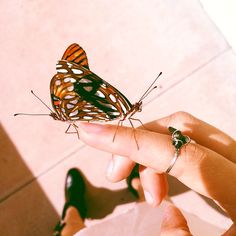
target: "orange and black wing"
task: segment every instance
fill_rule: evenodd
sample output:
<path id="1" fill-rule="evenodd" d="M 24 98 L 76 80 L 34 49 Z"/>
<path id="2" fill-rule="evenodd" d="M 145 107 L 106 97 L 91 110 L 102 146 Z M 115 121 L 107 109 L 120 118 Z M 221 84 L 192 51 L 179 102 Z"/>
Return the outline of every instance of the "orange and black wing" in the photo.
<path id="1" fill-rule="evenodd" d="M 78 44 L 74 43 L 75 44 L 71 44 L 66 50 L 62 57 L 62 60 L 64 60 L 75 63 L 82 66 L 86 67 L 88 70 L 89 68 L 87 56 L 85 52 L 82 47 L 81 48 Z"/>
<path id="2" fill-rule="evenodd" d="M 58 115 L 65 120 L 98 121 L 108 121 L 120 118 L 128 112 L 132 106 L 128 99 L 119 91 L 111 85 L 83 66 L 63 60 L 60 60 L 57 65 L 57 74 L 53 78 L 50 85 L 51 91 L 51 97 L 53 106 Z"/>

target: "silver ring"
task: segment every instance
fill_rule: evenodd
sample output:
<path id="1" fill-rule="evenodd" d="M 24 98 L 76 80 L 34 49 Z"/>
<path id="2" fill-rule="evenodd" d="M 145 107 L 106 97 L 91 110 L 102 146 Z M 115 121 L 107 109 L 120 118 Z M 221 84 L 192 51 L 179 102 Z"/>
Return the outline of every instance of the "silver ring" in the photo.
<path id="1" fill-rule="evenodd" d="M 168 174 L 171 170 L 176 162 L 179 156 L 180 150 L 184 145 L 186 145 L 191 142 L 191 139 L 187 136 L 182 134 L 181 131 L 178 130 L 172 127 L 169 127 L 168 129 L 171 135 L 172 139 L 172 144 L 175 148 L 175 152 L 173 157 L 171 161 L 169 166 L 165 172 L 166 173 Z"/>
<path id="2" fill-rule="evenodd" d="M 177 150 L 175 150 L 175 153 L 171 161 L 170 165 L 166 171 L 164 171 L 168 174 L 174 165 L 177 160 L 179 156 L 179 151 Z"/>

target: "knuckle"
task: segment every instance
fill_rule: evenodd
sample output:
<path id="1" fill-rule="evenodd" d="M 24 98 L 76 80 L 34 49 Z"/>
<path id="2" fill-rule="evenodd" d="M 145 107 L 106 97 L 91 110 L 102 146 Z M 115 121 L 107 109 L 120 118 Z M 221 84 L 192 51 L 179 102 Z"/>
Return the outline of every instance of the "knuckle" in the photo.
<path id="1" fill-rule="evenodd" d="M 207 155 L 206 153 L 199 145 L 195 144 L 190 144 L 186 146 L 185 147 L 184 154 L 183 156 L 184 160 L 188 166 L 189 164 L 198 168 L 200 167 L 202 162 L 206 159 Z"/>
<path id="2" fill-rule="evenodd" d="M 178 167 L 178 168 L 173 169 L 173 174 L 176 178 L 180 179 L 184 177 L 185 176 L 189 176 L 189 171 L 191 171 L 191 172 L 195 170 L 198 172 L 200 168 L 201 168 L 204 161 L 206 161 L 207 157 L 207 154 L 202 147 L 201 147 L 197 144 L 192 144 L 190 143 L 182 148 L 181 151 L 179 158 L 175 165 L 179 166 Z M 190 176 L 192 175 L 190 172 Z"/>
<path id="3" fill-rule="evenodd" d="M 169 122 L 169 126 L 181 123 L 195 123 L 196 118 L 189 113 L 184 111 L 179 111 L 177 112 L 176 112 L 171 115 L 170 114 Z"/>

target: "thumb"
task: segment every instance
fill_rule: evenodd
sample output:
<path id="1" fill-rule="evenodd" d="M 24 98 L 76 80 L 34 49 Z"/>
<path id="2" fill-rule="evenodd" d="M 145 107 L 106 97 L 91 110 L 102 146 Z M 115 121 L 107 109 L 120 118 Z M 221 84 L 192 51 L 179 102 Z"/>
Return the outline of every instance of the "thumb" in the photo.
<path id="1" fill-rule="evenodd" d="M 189 236 L 193 235 L 191 234 L 187 224 L 187 222 L 183 215 L 178 208 L 171 204 L 165 208 L 164 213 L 163 219 L 161 227 L 161 236 L 171 236 L 175 235 L 182 236 Z"/>

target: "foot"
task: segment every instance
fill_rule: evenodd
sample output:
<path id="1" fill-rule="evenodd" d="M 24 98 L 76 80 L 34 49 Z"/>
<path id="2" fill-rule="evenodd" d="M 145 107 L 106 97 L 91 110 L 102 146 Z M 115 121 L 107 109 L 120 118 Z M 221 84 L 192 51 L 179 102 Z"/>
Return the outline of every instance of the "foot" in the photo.
<path id="1" fill-rule="evenodd" d="M 86 215 L 86 208 L 84 196 L 85 192 L 85 184 L 82 175 L 77 168 L 71 168 L 67 173 L 65 184 L 65 203 L 62 214 L 61 220 L 59 221 L 54 229 L 54 234 L 52 235 L 57 236 L 62 235 L 61 232 L 64 231 L 66 225 L 66 228 L 70 227 L 70 225 L 69 224 L 74 220 L 72 219 L 71 219 L 70 215 L 76 215 L 70 213 L 73 212 L 77 211 L 78 219 L 79 221 L 83 221 Z M 72 228 L 73 226 L 71 225 Z"/>

